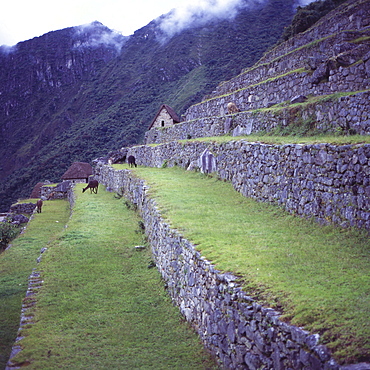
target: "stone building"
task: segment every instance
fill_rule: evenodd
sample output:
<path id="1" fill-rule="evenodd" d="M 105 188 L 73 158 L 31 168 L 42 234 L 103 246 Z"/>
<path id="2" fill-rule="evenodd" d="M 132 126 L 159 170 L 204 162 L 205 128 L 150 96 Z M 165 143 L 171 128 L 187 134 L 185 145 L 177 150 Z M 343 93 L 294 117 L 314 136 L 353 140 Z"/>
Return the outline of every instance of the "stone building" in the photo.
<path id="1" fill-rule="evenodd" d="M 86 183 L 89 181 L 89 177 L 93 174 L 93 170 L 91 165 L 89 163 L 81 162 L 74 162 L 64 174 L 63 173 L 62 179 L 63 181 L 68 180 L 69 180 L 74 183 Z"/>
<path id="2" fill-rule="evenodd" d="M 149 131 L 152 128 L 170 127 L 177 123 L 181 122 L 181 120 L 176 113 L 169 105 L 163 104 L 160 108 L 154 119 L 149 127 Z"/>

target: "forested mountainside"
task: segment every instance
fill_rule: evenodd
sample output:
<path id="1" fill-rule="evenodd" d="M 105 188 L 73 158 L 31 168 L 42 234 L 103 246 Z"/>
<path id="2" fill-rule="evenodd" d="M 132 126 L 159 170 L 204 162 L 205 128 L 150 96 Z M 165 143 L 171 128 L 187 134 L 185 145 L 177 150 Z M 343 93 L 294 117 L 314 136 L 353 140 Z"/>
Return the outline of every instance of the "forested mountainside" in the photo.
<path id="1" fill-rule="evenodd" d="M 236 75 L 243 69 L 252 65 L 262 56 L 265 51 L 279 40 L 286 26 L 290 25 L 295 11 L 294 0 L 270 0 L 250 8 L 241 8 L 236 16 L 228 20 L 213 20 L 202 26 L 188 28 L 166 37 L 159 25 L 161 19 L 155 20 L 128 37 L 122 37 L 99 23 L 51 32 L 40 37 L 19 43 L 14 48 L 0 47 L 0 211 L 7 211 L 11 203 L 20 197 L 28 197 L 35 183 L 46 180 L 57 181 L 73 161 L 89 161 L 119 147 L 140 143 L 151 121 L 162 103 L 170 104 L 180 116 L 190 106 L 212 91 L 219 83 Z"/>

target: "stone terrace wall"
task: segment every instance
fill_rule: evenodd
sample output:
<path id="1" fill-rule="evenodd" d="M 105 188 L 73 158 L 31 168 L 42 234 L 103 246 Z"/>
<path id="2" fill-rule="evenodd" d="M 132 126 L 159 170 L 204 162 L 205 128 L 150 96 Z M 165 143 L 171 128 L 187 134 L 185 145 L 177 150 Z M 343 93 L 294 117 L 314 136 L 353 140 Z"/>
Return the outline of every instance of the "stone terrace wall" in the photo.
<path id="1" fill-rule="evenodd" d="M 287 324 L 279 320 L 279 313 L 272 309 L 263 307 L 242 291 L 234 275 L 217 271 L 195 248 L 191 243 L 170 227 L 162 218 L 153 199 L 148 198 L 147 187 L 141 179 L 131 176 L 129 170 L 113 170 L 110 166 L 102 165 L 95 168 L 99 181 L 112 190 L 121 193 L 137 206 L 143 220 L 156 264 L 165 281 L 173 301 L 179 307 L 181 312 L 197 331 L 206 347 L 213 353 L 224 369 L 340 369 L 331 357 L 326 347 L 318 344 L 319 335 L 310 333 L 298 327 Z"/>
<path id="2" fill-rule="evenodd" d="M 227 111 L 227 103 L 233 100 L 241 111 L 248 111 L 268 107 L 274 104 L 288 102 L 297 96 L 315 96 L 328 95 L 338 92 L 353 92 L 370 90 L 370 45 L 366 39 L 370 34 L 370 2 L 362 0 L 358 1 L 348 1 L 322 20 L 311 29 L 294 37 L 266 54 L 256 65 L 230 80 L 221 84 L 209 95 L 202 102 L 189 107 L 185 115 L 187 121 L 209 117 L 215 117 L 224 116 Z M 369 113 L 367 108 L 360 113 Z"/>
<path id="3" fill-rule="evenodd" d="M 369 26 L 370 12 L 370 5 L 368 0 L 350 0 L 343 4 L 327 15 L 319 20 L 313 27 L 303 33 L 297 35 L 276 47 L 264 55 L 260 60 L 258 64 L 271 62 L 274 59 L 290 52 L 304 45 L 343 30 L 357 30 Z"/>
<path id="4" fill-rule="evenodd" d="M 312 120 L 315 128 L 326 132 L 341 131 L 362 134 L 370 134 L 370 124 L 368 104 L 370 85 L 370 45 L 368 41 L 370 34 L 370 2 L 366 0 L 352 0 L 343 4 L 333 12 L 318 22 L 314 27 L 302 34 L 297 35 L 269 52 L 254 66 L 228 81 L 221 84 L 207 97 L 201 102 L 190 107 L 185 114 L 186 121 L 167 130 L 153 129 L 146 134 L 146 143 L 158 143 L 172 140 L 221 135 L 238 127 L 234 135 L 252 133 L 262 131 L 270 131 L 277 126 L 284 126 L 291 122 L 296 123 L 302 118 Z M 294 117 L 295 107 L 265 112 L 256 112 L 255 110 L 271 107 L 276 104 L 288 104 L 297 96 L 329 96 L 341 92 L 355 95 L 318 103 L 316 106 L 306 105 L 309 111 Z M 231 100 L 235 103 L 242 112 L 231 117 L 227 115 L 227 105 Z"/>
<path id="5" fill-rule="evenodd" d="M 265 108 L 272 104 L 277 104 L 292 100 L 296 96 L 302 95 L 304 96 L 311 95 L 316 96 L 332 94 L 336 92 L 348 92 L 366 90 L 370 89 L 370 52 L 367 60 L 356 65 L 347 68 L 341 67 L 331 71 L 327 82 L 321 82 L 317 84 L 311 82 L 311 74 L 307 72 L 293 72 L 276 79 L 266 80 L 259 84 L 246 86 L 242 80 L 234 80 L 235 88 L 234 92 L 193 105 L 187 111 L 185 115 L 187 121 L 207 117 L 224 115 L 227 110 L 227 102 L 234 101 L 241 111 Z"/>
<path id="6" fill-rule="evenodd" d="M 236 190 L 246 196 L 261 201 L 282 205 L 289 212 L 309 218 L 313 217 L 323 224 L 332 223 L 345 227 L 354 226 L 370 230 L 370 145 L 338 145 L 324 144 L 300 145 L 274 145 L 240 140 L 220 144 L 209 142 L 188 142 L 184 143 L 172 142 L 155 146 L 140 146 L 129 148 L 129 154 L 135 155 L 137 164 L 153 167 L 160 167 L 164 164 L 170 166 L 177 165 L 187 168 L 198 164 L 202 154 L 206 149 L 215 157 L 217 174 L 220 178 L 231 182 Z"/>
<path id="7" fill-rule="evenodd" d="M 276 108 L 254 111 L 247 111 L 232 115 L 216 116 L 197 119 L 180 123 L 168 128 L 160 129 L 152 129 L 146 132 L 145 137 L 146 144 L 152 144 L 163 143 L 175 140 L 181 140 L 204 137 L 221 136 L 230 133 L 234 136 L 247 135 L 263 131 L 270 132 L 276 127 L 283 128 L 289 125 L 303 125 L 304 121 L 310 121 L 313 128 L 322 132 L 341 133 L 352 132 L 363 135 L 370 135 L 370 110 L 368 109 L 370 98 L 370 91 L 353 95 L 343 96 L 337 99 L 334 98 L 326 101 L 322 101 L 314 104 L 306 104 L 298 105 L 294 107 Z"/>
<path id="8" fill-rule="evenodd" d="M 350 63 L 353 63 L 363 57 L 368 60 L 367 52 L 370 48 L 361 44 L 357 45 L 351 41 L 362 36 L 366 36 L 363 32 L 355 31 L 343 31 L 338 35 L 316 41 L 301 48 L 281 56 L 267 64 L 258 64 L 230 80 L 222 83 L 209 95 L 204 98 L 205 100 L 227 94 L 236 90 L 259 83 L 270 78 L 277 77 L 287 72 L 303 68 L 313 76 L 309 78 L 310 82 L 315 81 L 317 73 L 312 72 L 322 64 L 326 64 L 330 61 L 330 66 L 332 70 L 332 76 L 336 72 L 335 69 L 340 66 L 334 63 L 336 55 L 341 55 L 345 50 L 348 58 L 353 58 Z M 341 75 L 337 73 L 336 77 L 330 78 L 336 82 Z M 342 85 L 336 83 L 333 88 L 341 89 Z M 368 29 L 367 37 L 370 32 Z"/>
<path id="9" fill-rule="evenodd" d="M 268 52 L 253 66 L 234 78 L 219 85 L 213 93 L 207 97 L 216 97 L 234 91 L 242 87 L 248 86 L 282 74 L 288 71 L 304 67 L 310 69 L 315 70 L 321 62 L 330 60 L 334 61 L 336 56 L 348 53 L 354 57 L 357 55 L 357 61 L 369 50 L 367 43 L 363 44 L 358 44 L 351 42 L 363 36 L 368 35 L 370 24 L 370 5 L 368 1 L 354 1 L 344 4 L 329 15 L 325 17 L 316 24 L 309 30 L 303 33 L 297 35 Z M 350 4 L 357 3 L 356 7 Z M 339 10 L 345 8 L 344 12 Z"/>
<path id="10" fill-rule="evenodd" d="M 31 202 L 29 203 L 19 203 L 15 204 L 10 207 L 9 213 L 23 214 L 32 214 L 34 211 L 36 207 L 36 203 L 31 203 Z"/>

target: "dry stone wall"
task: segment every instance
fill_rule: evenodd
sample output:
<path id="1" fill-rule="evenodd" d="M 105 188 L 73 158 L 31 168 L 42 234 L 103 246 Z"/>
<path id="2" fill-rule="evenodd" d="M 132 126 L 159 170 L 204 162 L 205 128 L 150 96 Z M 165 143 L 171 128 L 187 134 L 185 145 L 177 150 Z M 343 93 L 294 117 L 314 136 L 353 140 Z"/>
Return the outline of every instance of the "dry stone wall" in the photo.
<path id="1" fill-rule="evenodd" d="M 327 37 L 345 30 L 355 30 L 362 29 L 369 26 L 370 12 L 370 5 L 368 0 L 349 0 L 327 15 L 319 20 L 313 27 L 306 31 L 295 36 L 267 53 L 261 59 L 258 63 L 268 63 L 275 59 L 309 43 L 314 42 L 324 37 Z"/>
<path id="2" fill-rule="evenodd" d="M 277 104 L 292 100 L 295 96 L 306 96 L 311 95 L 315 96 L 328 95 L 338 92 L 348 92 L 366 90 L 370 89 L 370 53 L 366 64 L 363 62 L 355 66 L 346 68 L 340 67 L 336 70 L 331 70 L 327 81 L 317 83 L 312 83 L 312 75 L 307 71 L 293 71 L 288 74 L 272 79 L 265 80 L 255 85 L 246 86 L 244 81 L 234 81 L 235 89 L 233 92 L 213 98 L 192 106 L 188 109 L 185 115 L 187 121 L 212 116 L 222 116 L 226 113 L 227 102 L 234 101 L 241 111 L 251 110 L 268 107 L 273 104 Z"/>
<path id="3" fill-rule="evenodd" d="M 266 144 L 258 142 L 249 142 L 245 140 L 237 140 L 225 143 L 207 142 L 173 142 L 152 146 L 139 146 L 130 148 L 128 154 L 136 156 L 136 162 L 140 165 L 155 167 L 179 165 L 184 168 L 202 168 L 201 157 L 206 150 L 212 154 L 215 162 L 214 171 L 220 178 L 231 182 L 236 190 L 246 196 L 260 201 L 269 202 L 283 206 L 289 212 L 309 218 L 313 217 L 322 224 L 332 223 L 344 227 L 357 227 L 370 230 L 370 144 L 351 145 L 316 144 L 306 145 L 293 144 L 281 145 Z"/>
<path id="4" fill-rule="evenodd" d="M 36 207 L 36 203 L 28 202 L 30 203 L 19 203 L 15 204 L 10 207 L 9 213 L 22 214 L 32 214 L 34 211 Z"/>
<path id="5" fill-rule="evenodd" d="M 188 108 L 185 114 L 186 120 L 178 127 L 165 130 L 153 129 L 146 134 L 146 143 L 156 143 L 193 137 L 222 135 L 230 129 L 238 128 L 237 133 L 244 134 L 273 130 L 277 125 L 282 127 L 290 123 L 295 124 L 305 116 L 312 120 L 312 124 L 316 130 L 323 132 L 343 131 L 345 133 L 370 134 L 370 123 L 368 106 L 370 85 L 370 2 L 365 0 L 352 0 L 347 2 L 325 17 L 311 29 L 289 40 L 270 51 L 254 66 L 228 81 L 222 83 L 208 96 L 201 102 Z M 287 106 L 295 101 L 296 97 L 321 97 L 320 102 L 306 105 L 309 112 L 295 115 L 297 107 L 280 108 L 265 112 L 255 111 L 278 105 Z M 232 116 L 227 115 L 227 104 L 232 100 L 242 112 Z M 333 94 L 339 94 L 348 96 L 334 99 Z M 231 117 L 235 126 L 230 124 Z M 324 95 L 328 100 L 324 101 Z"/>
<path id="6" fill-rule="evenodd" d="M 215 355 L 223 369 L 339 369 L 338 364 L 331 358 L 330 353 L 325 346 L 319 344 L 319 335 L 310 333 L 298 327 L 280 321 L 278 312 L 270 308 L 263 307 L 253 299 L 244 293 L 236 281 L 237 279 L 233 274 L 220 272 L 196 250 L 195 246 L 170 227 L 162 218 L 155 201 L 148 196 L 147 187 L 143 180 L 131 175 L 130 170 L 114 170 L 109 166 L 100 164 L 95 168 L 97 178 L 111 190 L 121 193 L 137 206 L 143 220 L 155 262 L 166 284 L 173 301 L 179 308 L 181 312 L 197 331 L 206 347 Z"/>
<path id="7" fill-rule="evenodd" d="M 337 133 L 356 133 L 362 135 L 370 135 L 370 112 L 369 108 L 370 91 L 337 97 L 335 97 L 312 104 L 300 104 L 293 107 L 274 108 L 252 111 L 241 112 L 237 114 L 200 118 L 180 123 L 164 129 L 150 129 L 145 135 L 145 144 L 155 144 L 169 142 L 175 140 L 183 140 L 204 137 L 220 136 L 228 134 L 235 136 L 249 135 L 253 133 L 270 132 L 275 129 L 283 130 L 290 125 L 298 128 L 309 124 L 311 129 L 322 132 Z"/>
<path id="8" fill-rule="evenodd" d="M 215 97 L 237 90 L 241 86 L 245 87 L 302 67 L 315 71 L 321 63 L 328 61 L 342 63 L 347 60 L 347 66 L 361 59 L 370 50 L 367 41 L 363 44 L 358 41 L 361 37 L 368 36 L 370 24 L 370 3 L 366 0 L 348 1 L 319 21 L 311 29 L 297 35 L 269 51 L 260 59 L 256 65 L 230 80 L 221 84 L 208 98 Z"/>

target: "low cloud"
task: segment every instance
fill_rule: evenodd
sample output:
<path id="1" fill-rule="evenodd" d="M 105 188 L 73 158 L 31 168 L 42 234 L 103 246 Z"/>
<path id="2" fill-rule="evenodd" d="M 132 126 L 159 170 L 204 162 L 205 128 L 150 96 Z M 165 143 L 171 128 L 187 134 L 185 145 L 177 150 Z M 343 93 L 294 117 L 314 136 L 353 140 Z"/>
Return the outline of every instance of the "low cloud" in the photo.
<path id="1" fill-rule="evenodd" d="M 172 11 L 156 20 L 160 28 L 166 37 L 171 37 L 175 34 L 189 28 L 194 27 L 201 26 L 213 20 L 233 19 L 241 9 L 250 8 L 266 2 L 266 0 L 194 0 L 185 5 L 172 10 Z"/>
<path id="2" fill-rule="evenodd" d="M 85 25 L 74 27 L 78 40 L 75 40 L 74 47 L 97 47 L 102 45 L 106 45 L 111 46 L 117 49 L 119 52 L 127 38 L 120 33 L 110 29 L 99 22 L 96 21 Z"/>
<path id="3" fill-rule="evenodd" d="M 0 47 L 0 54 L 4 54 L 7 55 L 15 51 L 16 51 L 17 47 L 16 45 L 12 46 L 2 45 Z"/>
<path id="4" fill-rule="evenodd" d="M 162 38 L 162 42 L 185 29 L 201 26 L 213 20 L 233 19 L 241 9 L 251 9 L 256 6 L 267 3 L 268 0 L 190 0 L 187 4 L 174 9 L 167 14 L 159 17 L 156 21 L 163 33 Z M 294 7 L 301 6 L 305 6 L 316 0 L 297 0 L 291 3 Z"/>
<path id="5" fill-rule="evenodd" d="M 297 0 L 296 3 L 297 6 L 305 6 L 311 3 L 312 2 L 317 1 L 315 0 Z"/>

